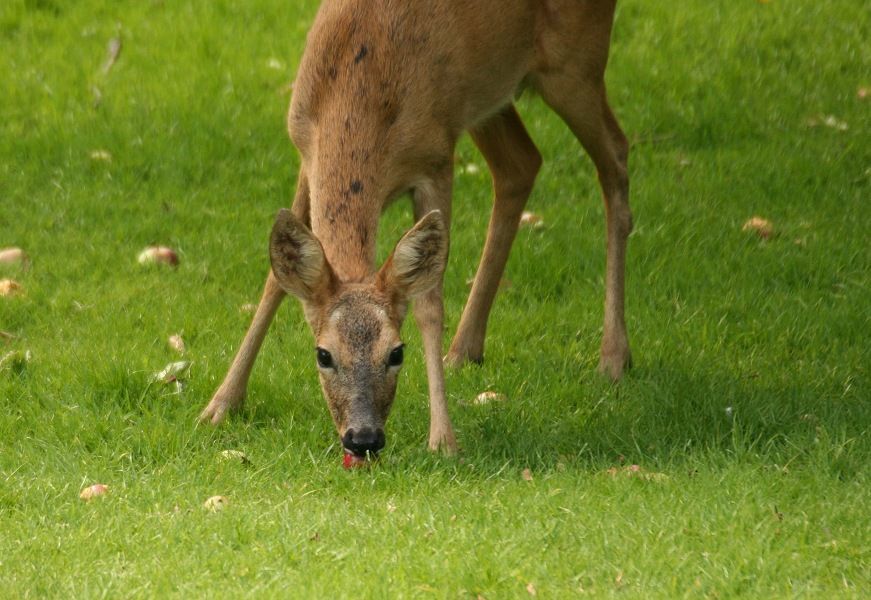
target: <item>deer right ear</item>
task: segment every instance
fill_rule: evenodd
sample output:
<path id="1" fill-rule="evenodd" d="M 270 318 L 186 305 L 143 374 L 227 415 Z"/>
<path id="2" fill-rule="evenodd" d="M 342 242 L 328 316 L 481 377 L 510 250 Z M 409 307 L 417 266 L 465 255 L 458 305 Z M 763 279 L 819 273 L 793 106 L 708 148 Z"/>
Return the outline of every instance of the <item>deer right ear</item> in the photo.
<path id="1" fill-rule="evenodd" d="M 440 282 L 446 265 L 448 250 L 448 240 L 445 225 L 440 211 L 434 210 L 423 217 L 412 229 L 408 231 L 398 243 L 394 251 L 382 267 L 378 275 L 378 285 L 396 297 L 405 300 L 419 296 L 429 291 Z"/>
<path id="2" fill-rule="evenodd" d="M 311 301 L 328 289 L 332 278 L 332 271 L 326 259 L 321 245 L 312 232 L 287 209 L 280 209 L 271 232 L 269 252 L 272 270 L 279 284 L 287 293 L 292 294 L 305 301 Z"/>

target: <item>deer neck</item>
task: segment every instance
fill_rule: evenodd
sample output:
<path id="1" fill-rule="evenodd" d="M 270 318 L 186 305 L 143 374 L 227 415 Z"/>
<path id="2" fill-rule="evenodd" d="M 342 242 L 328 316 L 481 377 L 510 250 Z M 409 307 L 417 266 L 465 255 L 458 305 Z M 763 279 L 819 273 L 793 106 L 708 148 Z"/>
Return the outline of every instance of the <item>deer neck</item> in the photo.
<path id="1" fill-rule="evenodd" d="M 310 218 L 312 231 L 322 244 L 327 260 L 340 280 L 344 282 L 362 282 L 375 272 L 376 238 L 379 218 L 384 200 L 376 175 L 380 161 L 373 158 L 374 149 L 362 147 L 358 144 L 340 145 L 333 145 L 327 156 L 319 156 L 314 171 L 310 176 L 311 190 Z"/>

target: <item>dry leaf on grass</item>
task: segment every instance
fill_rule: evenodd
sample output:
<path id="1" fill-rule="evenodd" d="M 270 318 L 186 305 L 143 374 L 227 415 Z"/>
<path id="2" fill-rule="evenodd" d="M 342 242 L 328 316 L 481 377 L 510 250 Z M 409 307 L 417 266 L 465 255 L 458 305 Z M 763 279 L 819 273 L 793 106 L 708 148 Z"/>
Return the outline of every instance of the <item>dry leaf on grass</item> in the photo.
<path id="1" fill-rule="evenodd" d="M 223 496 L 217 495 L 209 498 L 204 502 L 203 507 L 212 512 L 218 512 L 224 509 L 229 503 L 227 498 Z"/>
<path id="2" fill-rule="evenodd" d="M 245 465 L 250 465 L 251 461 L 246 454 L 238 450 L 227 449 L 221 452 L 220 455 L 223 460 L 230 461 L 238 462 Z"/>
<path id="3" fill-rule="evenodd" d="M 248 303 L 241 305 L 239 309 L 241 313 L 246 314 L 251 314 L 255 313 L 257 309 L 257 305 L 252 303 Z"/>
<path id="4" fill-rule="evenodd" d="M 825 126 L 838 131 L 847 131 L 849 127 L 848 123 L 840 119 L 833 115 L 818 115 L 810 117 L 806 121 L 807 127 L 814 128 L 821 126 Z"/>
<path id="5" fill-rule="evenodd" d="M 183 378 L 187 373 L 191 365 L 190 361 L 178 361 L 167 364 L 160 372 L 154 374 L 151 381 L 166 383 L 171 383 Z"/>
<path id="6" fill-rule="evenodd" d="M 752 231 L 757 233 L 762 239 L 769 239 L 774 234 L 773 226 L 771 222 L 759 216 L 753 216 L 743 224 L 742 231 Z"/>
<path id="7" fill-rule="evenodd" d="M 0 282 L 0 297 L 9 297 L 17 295 L 23 291 L 21 284 L 11 279 L 2 279 Z"/>
<path id="8" fill-rule="evenodd" d="M 648 481 L 664 481 L 668 479 L 667 475 L 663 473 L 646 471 L 637 464 L 633 464 L 622 467 L 612 467 L 603 472 L 615 479 L 620 477 L 631 478 L 635 478 Z"/>
<path id="9" fill-rule="evenodd" d="M 122 47 L 122 42 L 119 36 L 109 40 L 107 47 L 107 58 L 103 65 L 102 70 L 103 74 L 108 74 L 116 62 L 120 55 Z"/>
<path id="10" fill-rule="evenodd" d="M 476 396 L 476 398 L 470 403 L 465 401 L 461 401 L 461 404 L 468 405 L 473 405 L 480 406 L 490 404 L 494 402 L 503 402 L 507 400 L 507 395 L 493 391 L 484 391 Z"/>
<path id="11" fill-rule="evenodd" d="M 859 87 L 857 91 L 857 98 L 864 100 L 868 98 L 869 96 L 869 91 L 867 87 Z"/>
<path id="12" fill-rule="evenodd" d="M 91 151 L 89 155 L 92 160 L 99 162 L 111 162 L 112 156 L 108 151 L 100 149 Z"/>
<path id="13" fill-rule="evenodd" d="M 18 373 L 22 372 L 28 363 L 32 358 L 32 354 L 30 350 L 22 351 L 16 350 L 7 353 L 0 358 L 0 372 L 7 370 Z"/>
<path id="14" fill-rule="evenodd" d="M 833 115 L 829 115 L 824 118 L 823 123 L 826 126 L 840 131 L 844 131 L 848 130 L 849 126 L 845 121 L 839 119 Z"/>
<path id="15" fill-rule="evenodd" d="M 527 584 L 526 589 L 529 595 L 533 596 L 537 596 L 537 591 L 533 583 L 531 582 Z"/>
<path id="16" fill-rule="evenodd" d="M 522 478 L 526 481 L 529 482 L 533 481 L 533 476 L 531 470 L 528 468 L 524 468 L 521 474 Z"/>
<path id="17" fill-rule="evenodd" d="M 85 488 L 81 491 L 79 496 L 81 500 L 87 501 L 107 494 L 109 490 L 108 485 L 102 484 L 95 484 Z"/>

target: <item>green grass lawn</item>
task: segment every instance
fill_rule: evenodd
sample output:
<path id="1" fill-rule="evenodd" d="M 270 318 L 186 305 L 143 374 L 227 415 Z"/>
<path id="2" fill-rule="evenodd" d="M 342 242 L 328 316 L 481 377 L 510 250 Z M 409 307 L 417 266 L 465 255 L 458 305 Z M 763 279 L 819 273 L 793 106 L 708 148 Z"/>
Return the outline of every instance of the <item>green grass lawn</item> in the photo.
<path id="1" fill-rule="evenodd" d="M 24 293 L 0 301 L 0 354 L 31 351 L 31 361 L 0 371 L 0 597 L 115 597 L 523 597 L 616 596 L 639 597 L 868 597 L 871 593 L 871 444 L 871 217 L 869 211 L 871 101 L 857 92 L 871 85 L 871 14 L 858 0 L 619 2 L 608 77 L 611 102 L 633 144 L 631 171 L 635 230 L 629 242 L 627 317 L 636 368 L 617 386 L 595 374 L 601 329 L 605 222 L 594 170 L 563 124 L 530 94 L 519 101 L 519 109 L 546 161 L 528 207 L 545 218 L 544 228 L 519 234 L 492 317 L 484 366 L 448 373 L 450 405 L 462 452 L 457 459 L 427 453 L 428 414 L 425 371 L 413 320 L 404 329 L 409 349 L 381 463 L 367 471 L 347 472 L 317 381 L 311 336 L 295 300 L 282 306 L 254 371 L 245 410 L 219 428 L 196 426 L 194 419 L 222 378 L 251 318 L 239 306 L 257 300 L 268 263 L 266 241 L 276 211 L 292 200 L 298 161 L 284 125 L 292 79 L 317 2 L 3 0 L 0 17 L 0 246 L 22 246 L 33 259 L 29 271 L 0 266 L 0 276 L 19 280 Z M 478 152 L 466 138 L 458 147 L 452 254 L 445 280 L 450 333 L 456 327 L 480 251 L 491 204 L 490 181 Z M 151 375 L 178 357 L 165 340 L 182 333 L 192 365 L 185 390 L 150 382 Z M 401 202 L 385 214 L 378 244 L 382 258 L 412 221 L 410 207 Z M 178 270 L 141 267 L 135 257 L 150 242 L 171 245 L 182 257 Z M 765 241 L 741 227 L 754 214 L 771 220 L 776 235 Z M 83 503 L 78 491 L 97 481 L 111 486 L 108 496 Z M 503 392 L 507 402 L 478 407 L 469 402 L 483 389 Z M 107 43 L 116 36 L 124 43 L 116 64 L 104 74 Z M 202 503 L 213 494 L 228 497 L 227 509 L 211 514 Z M 226 449 L 243 450 L 252 465 L 220 459 Z"/>

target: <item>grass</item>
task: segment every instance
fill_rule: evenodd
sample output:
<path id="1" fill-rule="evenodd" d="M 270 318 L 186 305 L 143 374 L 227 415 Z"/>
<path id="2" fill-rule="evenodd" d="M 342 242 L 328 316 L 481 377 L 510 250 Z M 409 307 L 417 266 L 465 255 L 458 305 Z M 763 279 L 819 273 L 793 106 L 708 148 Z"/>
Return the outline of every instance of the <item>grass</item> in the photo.
<path id="1" fill-rule="evenodd" d="M 431 455 L 424 450 L 428 426 L 426 383 L 416 328 L 405 327 L 409 349 L 383 460 L 372 470 L 346 473 L 317 383 L 309 333 L 295 301 L 282 307 L 256 366 L 245 411 L 220 428 L 195 427 L 194 418 L 222 377 L 249 321 L 239 305 L 256 301 L 267 265 L 266 239 L 275 211 L 292 199 L 298 158 L 283 129 L 289 88 L 316 2 L 127 2 L 8 0 L 0 10 L 0 246 L 23 246 L 34 260 L 30 271 L 2 270 L 25 286 L 18 298 L 0 298 L 0 329 L 14 335 L 0 350 L 33 353 L 25 367 L 0 371 L 0 596 L 523 597 L 607 596 L 656 597 L 868 597 L 871 592 L 869 461 L 871 292 L 869 103 L 856 95 L 869 81 L 871 18 L 854 0 L 715 3 L 691 0 L 679 4 L 620 1 L 608 77 L 611 101 L 633 143 L 631 170 L 635 228 L 629 250 L 627 313 L 636 366 L 621 384 L 612 387 L 594 374 L 602 319 L 604 224 L 595 173 L 565 127 L 534 96 L 520 99 L 519 108 L 546 161 L 529 206 L 544 217 L 546 227 L 519 235 L 491 321 L 485 366 L 448 374 L 451 411 L 463 450 L 459 460 Z M 483 240 L 492 194 L 482 160 L 466 138 L 457 149 L 454 238 L 445 289 L 449 326 L 455 328 Z M 180 331 L 188 343 L 191 374 L 185 391 L 149 383 L 150 376 L 176 357 L 165 338 Z M 134 260 L 139 249 L 156 241 L 179 249 L 179 270 L 143 269 Z M 383 257 L 411 221 L 409 206 L 394 205 L 384 217 L 378 250 Z M 772 220 L 777 234 L 766 242 L 740 228 L 755 213 Z M 123 52 L 109 74 L 101 71 L 109 38 L 121 35 Z M 466 402 L 486 388 L 507 394 L 504 404 L 472 407 Z M 109 496 L 84 504 L 78 490 L 96 481 L 110 484 Z M 229 508 L 215 515 L 201 507 L 215 493 L 229 497 Z M 223 449 L 243 450 L 251 466 L 219 460 Z M 808 123 L 830 115 L 849 125 L 846 130 Z M 649 478 L 607 472 L 637 463 Z M 483 168 L 477 175 L 458 168 L 471 162 Z M 90 157 L 98 149 L 110 153 L 110 162 Z"/>

